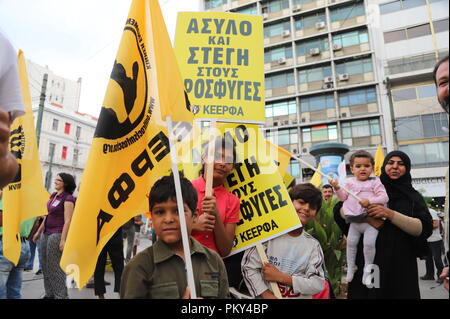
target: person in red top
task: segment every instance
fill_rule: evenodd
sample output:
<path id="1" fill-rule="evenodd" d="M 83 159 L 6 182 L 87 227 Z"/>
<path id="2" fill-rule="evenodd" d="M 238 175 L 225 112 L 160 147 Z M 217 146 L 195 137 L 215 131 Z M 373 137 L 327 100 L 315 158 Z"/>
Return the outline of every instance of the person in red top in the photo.
<path id="1" fill-rule="evenodd" d="M 213 196 L 205 196 L 206 182 L 206 168 L 205 164 L 208 152 L 208 147 L 205 148 L 202 155 L 202 163 L 203 167 L 200 173 L 200 177 L 192 182 L 197 191 L 199 200 L 198 205 L 199 217 L 193 228 L 192 235 L 197 240 L 203 245 L 219 253 L 220 257 L 226 257 L 230 252 L 232 248 L 237 224 L 239 220 L 240 201 L 238 197 L 226 190 L 223 186 L 227 177 L 231 172 L 236 161 L 236 153 L 233 142 L 218 137 L 215 141 L 215 153 L 213 179 Z"/>

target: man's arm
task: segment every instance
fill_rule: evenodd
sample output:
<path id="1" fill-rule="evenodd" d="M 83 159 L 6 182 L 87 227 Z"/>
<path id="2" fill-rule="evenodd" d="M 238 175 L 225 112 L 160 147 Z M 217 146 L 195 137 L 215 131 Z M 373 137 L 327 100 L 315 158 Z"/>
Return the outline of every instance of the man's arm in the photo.
<path id="1" fill-rule="evenodd" d="M 16 159 L 9 150 L 8 145 L 9 145 L 10 129 L 10 121 L 9 114 L 1 109 L 0 112 L 0 189 L 10 183 L 16 175 L 19 167 Z"/>

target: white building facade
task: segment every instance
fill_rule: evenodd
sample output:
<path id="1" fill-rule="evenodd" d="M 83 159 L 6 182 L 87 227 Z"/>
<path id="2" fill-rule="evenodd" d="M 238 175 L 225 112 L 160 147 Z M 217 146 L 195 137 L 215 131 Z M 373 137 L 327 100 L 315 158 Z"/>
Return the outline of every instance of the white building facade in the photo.
<path id="1" fill-rule="evenodd" d="M 44 74 L 48 77 L 45 93 L 45 101 L 42 116 L 41 132 L 39 142 L 39 152 L 45 186 L 51 192 L 54 186 L 53 181 L 57 174 L 62 172 L 72 174 L 78 186 L 81 181 L 98 119 L 90 115 L 77 112 L 79 106 L 81 86 L 81 79 L 74 81 L 55 75 L 52 71 L 28 60 L 27 66 L 35 123 L 38 119 L 39 105 Z"/>

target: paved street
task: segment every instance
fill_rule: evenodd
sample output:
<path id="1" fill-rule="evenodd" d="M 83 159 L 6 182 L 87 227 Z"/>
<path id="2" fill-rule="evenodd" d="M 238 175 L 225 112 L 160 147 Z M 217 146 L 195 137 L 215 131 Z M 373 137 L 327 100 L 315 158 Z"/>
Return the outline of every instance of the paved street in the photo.
<path id="1" fill-rule="evenodd" d="M 43 279 L 42 275 L 38 276 L 35 275 L 36 269 L 31 272 L 25 272 L 22 292 L 24 299 L 38 299 L 42 298 L 44 294 Z M 419 279 L 422 299 L 449 299 L 449 293 L 440 285 L 434 281 L 424 281 Z M 96 299 L 93 289 L 84 288 L 81 291 L 75 288 L 71 288 L 69 291 L 69 299 Z M 113 292 L 114 282 L 114 276 L 113 272 L 106 272 L 105 280 L 111 283 L 111 285 L 106 286 L 107 294 L 104 296 L 109 299 L 117 299 L 119 298 L 118 294 Z M 141 239 L 141 242 L 138 248 L 138 252 L 149 246 L 151 242 L 147 239 Z M 419 277 L 425 273 L 425 262 L 418 259 L 419 273 Z M 36 256 L 35 267 L 36 268 L 37 263 L 37 258 Z"/>

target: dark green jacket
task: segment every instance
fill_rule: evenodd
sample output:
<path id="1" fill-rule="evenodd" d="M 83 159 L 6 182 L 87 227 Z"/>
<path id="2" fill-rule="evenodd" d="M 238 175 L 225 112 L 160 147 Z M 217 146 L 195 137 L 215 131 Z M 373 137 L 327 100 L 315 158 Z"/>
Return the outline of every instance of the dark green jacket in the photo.
<path id="1" fill-rule="evenodd" d="M 120 293 L 121 299 L 176 299 L 180 298 L 184 295 L 187 285 L 187 278 L 184 259 L 177 255 L 162 241 L 158 240 L 154 245 L 146 249 L 133 258 L 125 267 L 122 277 Z M 208 298 L 229 298 L 229 290 L 226 269 L 222 260 L 217 253 L 203 246 L 192 237 L 191 257 L 194 275 L 197 297 Z"/>

